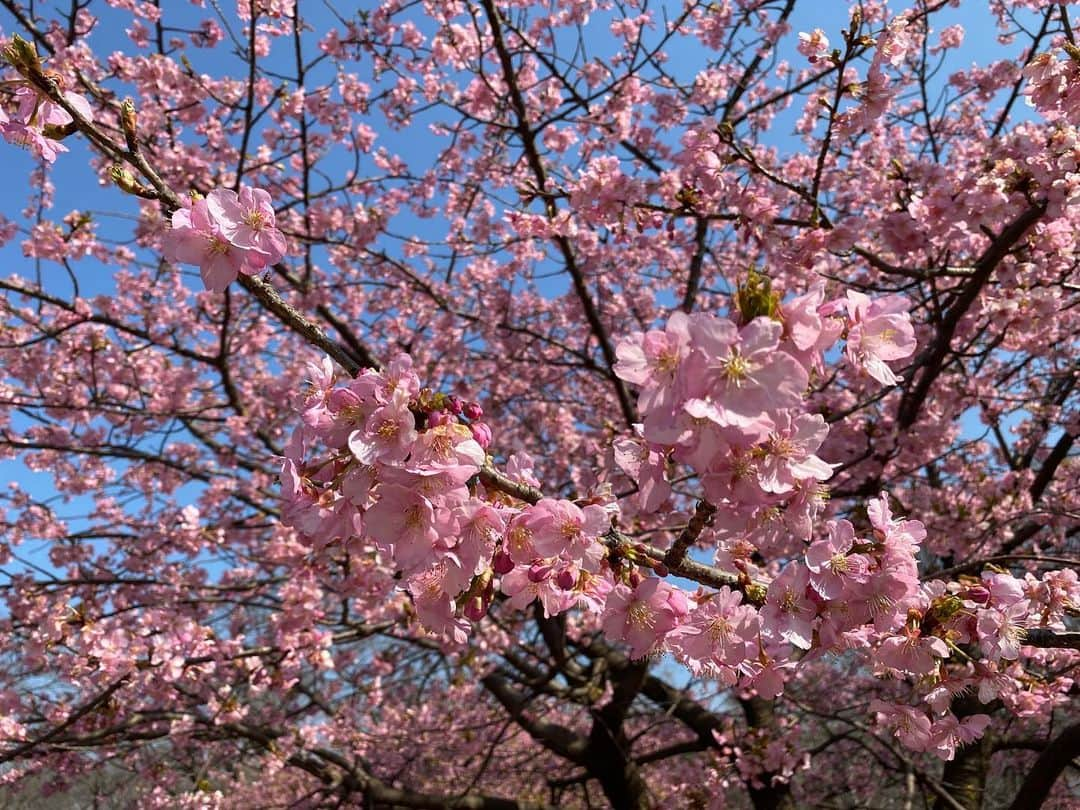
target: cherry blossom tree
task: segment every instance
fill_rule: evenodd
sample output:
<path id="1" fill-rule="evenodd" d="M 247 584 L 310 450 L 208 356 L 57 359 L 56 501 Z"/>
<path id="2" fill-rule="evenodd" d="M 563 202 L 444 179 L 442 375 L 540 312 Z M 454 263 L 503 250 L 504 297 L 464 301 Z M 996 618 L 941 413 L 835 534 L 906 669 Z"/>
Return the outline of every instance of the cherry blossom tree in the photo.
<path id="1" fill-rule="evenodd" d="M 370 3 L 354 9 L 297 0 L 0 2 L 5 67 L 0 122 L 13 177 L 26 166 L 28 198 L 4 207 L 2 242 L 22 252 L 2 276 L 0 452 L 11 481 L 0 497 L 0 795 L 14 800 L 147 807 L 700 808 L 1073 806 L 1077 799 L 1080 497 L 1078 361 L 1080 354 L 1080 56 L 1070 4 L 998 0 L 959 2 L 820 4 L 787 0 Z"/>

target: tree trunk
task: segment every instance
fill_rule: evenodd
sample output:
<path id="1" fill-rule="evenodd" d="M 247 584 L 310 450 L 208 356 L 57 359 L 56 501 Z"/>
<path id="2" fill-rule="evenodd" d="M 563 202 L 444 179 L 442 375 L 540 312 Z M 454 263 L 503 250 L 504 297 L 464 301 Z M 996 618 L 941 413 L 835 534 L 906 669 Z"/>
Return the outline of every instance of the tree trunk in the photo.
<path id="1" fill-rule="evenodd" d="M 966 810 L 980 810 L 983 802 L 987 770 L 993 750 L 993 737 L 988 731 L 975 743 L 958 748 L 953 760 L 946 763 L 942 778 L 942 787 Z M 961 719 L 987 710 L 973 698 L 968 697 L 955 703 L 953 708 L 955 716 Z M 934 805 L 934 810 L 953 810 L 939 796 Z"/>

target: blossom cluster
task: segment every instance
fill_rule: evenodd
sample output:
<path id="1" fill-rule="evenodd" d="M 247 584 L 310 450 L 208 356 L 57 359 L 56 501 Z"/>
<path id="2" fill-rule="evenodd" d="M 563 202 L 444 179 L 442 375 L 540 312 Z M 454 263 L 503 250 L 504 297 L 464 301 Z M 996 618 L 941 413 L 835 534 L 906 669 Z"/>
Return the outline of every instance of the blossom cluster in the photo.
<path id="1" fill-rule="evenodd" d="M 758 296 L 759 306 L 776 311 L 776 317 L 753 316 L 740 328 L 732 320 L 705 313 L 672 315 L 664 329 L 633 333 L 617 345 L 616 375 L 640 388 L 638 406 L 643 419 L 639 437 L 615 443 L 615 463 L 640 486 L 642 512 L 655 511 L 669 492 L 663 479 L 664 459 L 686 465 L 696 473 L 711 504 L 727 504 L 728 523 L 737 515 L 744 529 L 775 521 L 784 506 L 783 530 L 808 541 L 818 502 L 814 496 L 819 482 L 830 479 L 833 468 L 815 454 L 829 432 L 823 416 L 807 412 L 805 394 L 812 374 L 824 368 L 824 353 L 846 334 L 846 358 L 879 383 L 894 385 L 899 379 L 887 362 L 910 356 L 916 345 L 904 297 L 893 295 L 873 301 L 860 293 L 848 292 L 846 297 L 825 303 L 823 286 L 781 304 L 774 295 Z M 754 310 L 744 286 L 747 310 Z"/>
<path id="2" fill-rule="evenodd" d="M 170 229 L 165 232 L 163 240 L 163 254 L 172 262 L 198 265 L 204 285 L 213 292 L 221 292 L 242 273 L 252 275 L 282 260 L 287 250 L 286 238 L 276 226 L 276 218 L 269 193 L 265 190 L 242 185 L 238 193 L 227 189 L 216 189 L 191 201 L 190 205 L 173 212 Z"/>
<path id="3" fill-rule="evenodd" d="M 736 321 L 710 314 L 672 314 L 663 329 L 634 334 L 618 343 L 616 374 L 640 389 L 637 432 L 613 441 L 614 465 L 639 487 L 633 503 L 604 494 L 577 500 L 543 497 L 529 456 L 512 454 L 500 479 L 492 481 L 491 430 L 479 405 L 425 389 L 406 354 L 352 379 L 338 379 L 329 360 L 309 365 L 302 421 L 282 461 L 283 519 L 315 553 L 373 557 L 398 577 L 423 627 L 452 643 L 464 643 L 473 624 L 482 621 L 499 591 L 510 607 L 525 608 L 536 600 L 547 617 L 581 607 L 608 637 L 625 643 L 634 658 L 669 651 L 693 671 L 770 696 L 777 695 L 798 665 L 829 652 L 859 651 L 880 675 L 913 682 L 924 705 L 879 704 L 879 720 L 910 747 L 951 757 L 957 745 L 978 735 L 985 724 L 976 716 L 958 720 L 948 711 L 952 695 L 974 687 L 987 700 L 1021 691 L 1005 671 L 1019 656 L 1025 627 L 1060 623 L 1064 606 L 1080 596 L 1075 576 L 1064 572 L 1026 583 L 1001 573 L 970 581 L 921 583 L 916 558 L 927 532 L 920 521 L 895 518 L 886 493 L 867 504 L 868 532 L 859 532 L 849 519 L 818 520 L 832 466 L 816 455 L 829 430 L 822 416 L 808 412 L 807 387 L 812 374 L 824 369 L 825 353 L 843 336 L 847 360 L 882 384 L 898 380 L 888 362 L 912 354 L 915 336 L 902 299 L 894 295 L 874 301 L 856 292 L 827 304 L 819 287 L 782 304 L 775 296 L 742 296 L 745 311 L 764 304 L 769 313 Z M 710 537 L 718 541 L 717 566 L 731 573 L 731 585 L 689 594 L 667 579 L 665 567 L 637 552 L 617 528 L 627 509 L 642 515 L 670 501 L 673 464 L 692 470 L 717 513 Z M 962 675 L 946 667 L 960 644 L 971 648 L 973 665 Z M 799 554 L 778 553 L 769 538 L 781 534 L 799 544 Z"/>
<path id="4" fill-rule="evenodd" d="M 13 98 L 18 106 L 12 115 L 0 107 L 0 133 L 7 142 L 27 148 L 36 156 L 49 163 L 55 162 L 57 155 L 70 150 L 59 140 L 66 134 L 66 129 L 75 120 L 62 106 L 41 93 L 27 82 L 16 82 Z M 60 90 L 64 100 L 87 121 L 93 121 L 93 110 L 84 96 L 69 90 Z M 60 77 L 52 77 L 59 82 Z"/>
<path id="5" fill-rule="evenodd" d="M 1062 58 L 1053 52 L 1046 52 L 1035 55 L 1023 70 L 1023 76 L 1028 80 L 1023 92 L 1029 106 L 1033 107 L 1049 120 L 1062 120 L 1074 125 L 1080 123 L 1080 51 L 1071 45 Z"/>

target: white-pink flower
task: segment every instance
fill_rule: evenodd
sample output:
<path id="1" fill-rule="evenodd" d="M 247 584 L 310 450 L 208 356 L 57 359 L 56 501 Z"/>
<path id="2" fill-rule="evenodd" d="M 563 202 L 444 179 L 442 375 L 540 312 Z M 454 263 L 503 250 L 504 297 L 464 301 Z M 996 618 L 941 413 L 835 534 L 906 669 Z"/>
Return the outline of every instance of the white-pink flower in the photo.
<path id="1" fill-rule="evenodd" d="M 783 411 L 773 416 L 775 426 L 764 446 L 765 454 L 758 467 L 760 484 L 763 490 L 776 494 L 791 493 L 798 481 L 809 479 L 825 481 L 832 476 L 833 468 L 814 454 L 828 435 L 828 428 L 822 415 L 801 414 L 792 420 L 791 412 Z"/>
<path id="2" fill-rule="evenodd" d="M 643 580 L 632 590 L 624 584 L 617 585 L 609 594 L 605 611 L 602 617 L 602 626 L 605 634 L 614 639 L 622 640 L 630 645 L 631 658 L 641 658 L 650 652 L 688 613 L 688 606 L 684 594 L 657 577 L 650 577 Z"/>
<path id="3" fill-rule="evenodd" d="M 766 603 L 760 612 L 763 632 L 773 638 L 780 639 L 804 650 L 811 648 L 813 633 L 813 622 L 816 615 L 816 606 L 806 593 L 809 582 L 808 569 L 797 562 L 790 562 L 769 586 L 766 595 Z"/>
<path id="4" fill-rule="evenodd" d="M 206 196 L 208 211 L 218 223 L 224 236 L 233 245 L 248 252 L 246 257 L 249 264 L 258 269 L 282 260 L 288 247 L 283 234 L 275 227 L 276 218 L 269 193 L 263 189 L 241 186 L 239 193 L 226 189 L 215 189 Z"/>
<path id="5" fill-rule="evenodd" d="M 226 189 L 215 189 L 206 196 L 175 212 L 172 217 L 172 225 L 163 238 L 163 252 L 170 261 L 198 265 L 205 285 L 210 291 L 221 292 L 241 273 L 251 275 L 282 259 L 286 249 L 285 237 L 275 226 L 274 214 L 267 191 L 242 186 L 240 194 Z"/>
<path id="6" fill-rule="evenodd" d="M 905 296 L 891 295 L 872 300 L 864 294 L 848 290 L 846 305 L 850 321 L 846 349 L 846 353 L 850 361 L 866 370 L 869 375 L 884 385 L 893 385 L 902 380 L 885 362 L 907 357 L 914 353 L 916 346 L 914 331 L 908 311 L 909 303 Z"/>

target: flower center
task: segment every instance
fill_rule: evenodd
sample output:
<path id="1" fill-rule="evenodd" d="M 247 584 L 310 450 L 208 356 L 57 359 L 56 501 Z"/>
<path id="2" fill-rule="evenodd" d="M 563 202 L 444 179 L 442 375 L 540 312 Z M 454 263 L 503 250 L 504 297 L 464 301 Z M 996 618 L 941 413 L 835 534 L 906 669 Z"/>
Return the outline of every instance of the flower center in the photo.
<path id="1" fill-rule="evenodd" d="M 405 520 L 404 522 L 405 528 L 411 530 L 416 529 L 423 525 L 424 520 L 421 507 L 417 504 L 408 508 L 405 513 Z"/>
<path id="2" fill-rule="evenodd" d="M 513 527 L 508 533 L 507 540 L 512 550 L 519 553 L 525 553 L 530 545 L 532 533 L 531 530 L 524 526 L 519 525 Z"/>
<path id="3" fill-rule="evenodd" d="M 569 519 L 561 524 L 560 529 L 560 533 L 564 540 L 571 542 L 575 541 L 581 534 L 581 527 Z"/>
<path id="4" fill-rule="evenodd" d="M 708 632 L 711 639 L 715 642 L 724 642 L 731 633 L 731 625 L 725 617 L 717 617 L 712 620 L 708 627 Z"/>
<path id="5" fill-rule="evenodd" d="M 723 361 L 721 368 L 721 372 L 726 379 L 736 386 L 739 386 L 748 376 L 751 369 L 750 363 L 735 351 Z"/>
<path id="6" fill-rule="evenodd" d="M 260 231 L 264 227 L 266 218 L 262 212 L 255 210 L 251 210 L 244 215 L 243 220 L 249 227 L 256 231 Z"/>
<path id="7" fill-rule="evenodd" d="M 669 374 L 673 372 L 678 368 L 679 362 L 678 352 L 670 349 L 658 355 L 656 359 L 656 368 L 660 373 Z"/>
<path id="8" fill-rule="evenodd" d="M 635 601 L 629 607 L 627 613 L 627 620 L 630 625 L 636 628 L 641 629 L 651 628 L 655 621 L 654 616 L 647 603 L 639 601 Z"/>

